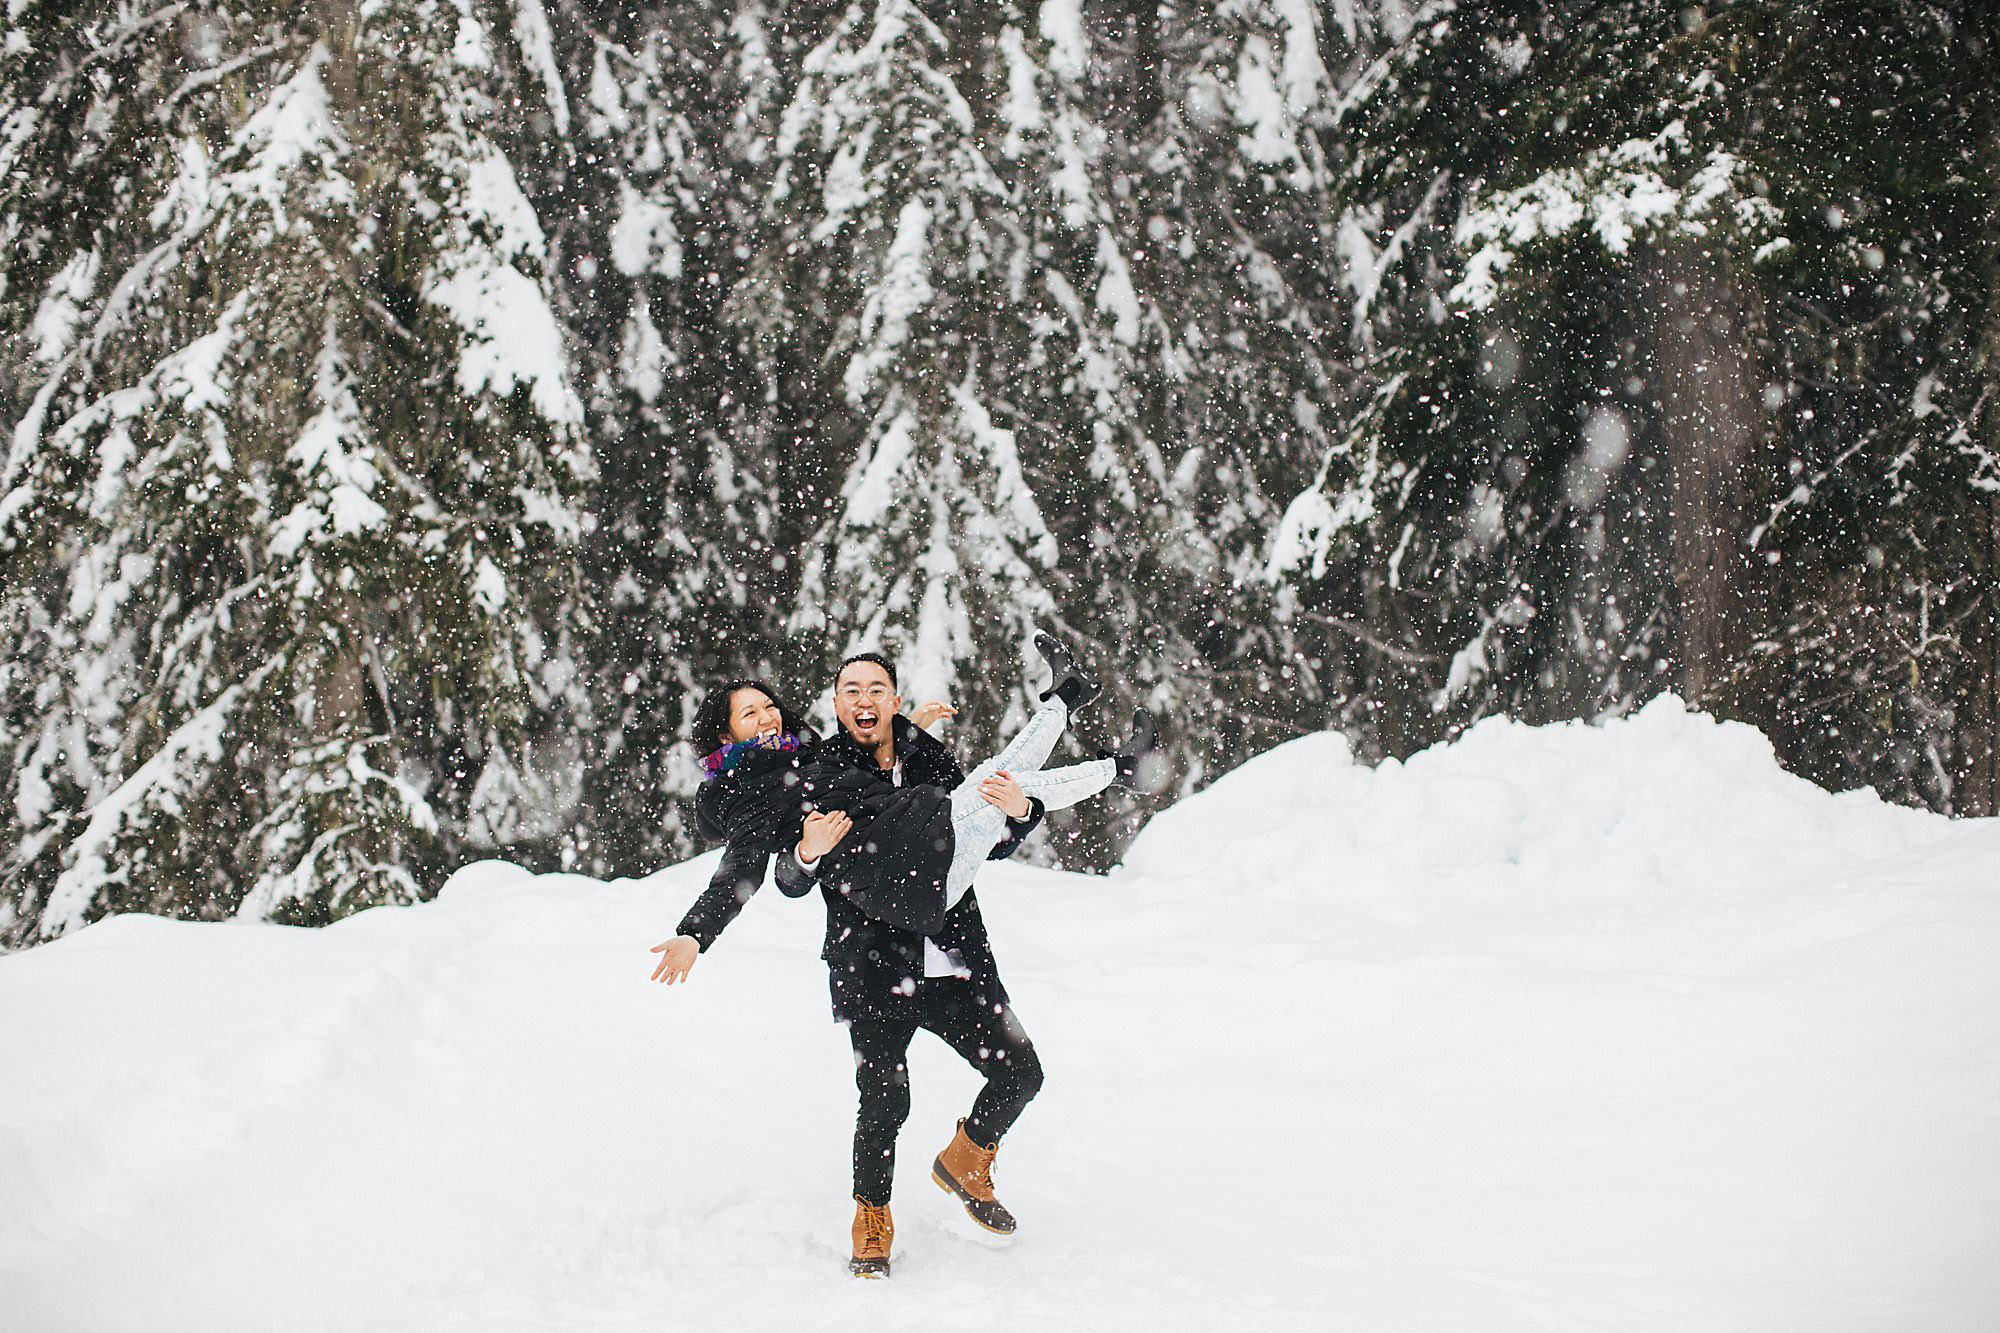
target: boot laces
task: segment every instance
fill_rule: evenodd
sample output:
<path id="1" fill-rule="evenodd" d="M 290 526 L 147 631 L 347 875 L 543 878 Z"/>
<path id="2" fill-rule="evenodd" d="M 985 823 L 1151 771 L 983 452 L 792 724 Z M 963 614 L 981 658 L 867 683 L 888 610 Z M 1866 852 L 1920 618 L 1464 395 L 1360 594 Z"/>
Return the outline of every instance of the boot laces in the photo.
<path id="1" fill-rule="evenodd" d="M 862 1249 L 867 1252 L 877 1253 L 886 1252 L 888 1245 L 887 1231 L 890 1215 L 888 1207 L 878 1207 L 864 1203 L 860 1210 L 860 1218 L 863 1234 Z"/>
<path id="2" fill-rule="evenodd" d="M 974 1150 L 974 1161 L 968 1173 L 969 1184 L 990 1191 L 992 1179 L 991 1172 L 997 1152 L 997 1144 L 990 1147 L 975 1143 L 971 1144 Z"/>

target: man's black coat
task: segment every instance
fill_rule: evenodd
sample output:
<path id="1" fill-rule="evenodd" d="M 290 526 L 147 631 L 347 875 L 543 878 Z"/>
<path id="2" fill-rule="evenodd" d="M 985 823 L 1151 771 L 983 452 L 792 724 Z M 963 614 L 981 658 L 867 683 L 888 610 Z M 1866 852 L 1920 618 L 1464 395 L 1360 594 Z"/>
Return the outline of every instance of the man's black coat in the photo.
<path id="1" fill-rule="evenodd" d="M 919 1018 L 913 995 L 925 972 L 924 932 L 891 925 L 862 911 L 828 871 L 831 855 L 808 876 L 788 855 L 780 858 L 777 879 L 782 892 L 800 897 L 818 883 L 827 906 L 827 926 L 822 954 L 829 968 L 833 1013 L 838 1022 L 876 1017 Z M 695 938 L 704 953 L 760 885 L 774 851 L 785 850 L 750 839 L 732 839 L 711 882 L 680 923 L 679 932 Z M 969 890 L 929 936 L 965 970 L 976 1003 L 999 1007 L 1007 1001 L 974 892 Z M 897 757 L 902 765 L 903 789 L 932 788 L 948 791 L 965 781 L 962 768 L 942 744 L 898 714 L 893 723 Z M 876 765 L 873 753 L 842 732 L 815 746 L 804 765 L 819 765 L 880 788 L 895 789 L 892 777 Z M 1027 818 L 1009 825 L 1009 838 L 993 848 L 989 860 L 1011 856 L 1044 813 L 1036 802 Z"/>

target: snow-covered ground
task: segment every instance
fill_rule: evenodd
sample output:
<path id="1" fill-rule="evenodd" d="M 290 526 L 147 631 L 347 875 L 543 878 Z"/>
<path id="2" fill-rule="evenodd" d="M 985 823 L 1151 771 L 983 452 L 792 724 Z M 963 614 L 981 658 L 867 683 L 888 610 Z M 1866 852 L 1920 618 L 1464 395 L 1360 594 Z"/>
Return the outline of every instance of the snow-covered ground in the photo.
<path id="1" fill-rule="evenodd" d="M 1710 723 L 1667 701 L 1605 728 L 1480 725 L 1458 744 L 1371 771 L 1328 734 L 1281 747 L 1157 818 L 1108 879 L 996 866 L 980 888 L 1006 977 L 1049 1071 L 1046 1088 L 1003 1148 L 997 1179 L 1023 1230 L 1006 1247 L 974 1239 L 924 1169 L 975 1091 L 975 1075 L 921 1036 L 896 1206 L 897 1275 L 886 1285 L 846 1277 L 851 1058 L 827 1015 L 818 902 L 762 893 L 681 988 L 651 983 L 652 954 L 709 874 L 712 856 L 615 885 L 472 865 L 433 904 L 369 912 L 322 931 L 120 917 L 0 962 L 0 1317 L 8 1329 L 1302 1328 L 1373 1330 L 1992 1330 L 2000 1322 L 2000 822 L 1950 822 L 1787 778 L 1753 730 Z"/>

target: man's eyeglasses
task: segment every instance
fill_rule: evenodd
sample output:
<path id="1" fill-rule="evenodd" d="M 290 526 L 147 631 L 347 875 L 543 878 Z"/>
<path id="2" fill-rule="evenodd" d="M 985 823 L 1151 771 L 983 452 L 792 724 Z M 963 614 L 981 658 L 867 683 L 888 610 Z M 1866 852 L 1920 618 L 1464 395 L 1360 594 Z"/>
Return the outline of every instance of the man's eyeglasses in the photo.
<path id="1" fill-rule="evenodd" d="M 876 684 L 867 687 L 849 686 L 842 687 L 837 693 L 841 699 L 851 702 L 865 700 L 872 702 L 880 702 L 892 696 L 892 688 L 884 685 Z"/>

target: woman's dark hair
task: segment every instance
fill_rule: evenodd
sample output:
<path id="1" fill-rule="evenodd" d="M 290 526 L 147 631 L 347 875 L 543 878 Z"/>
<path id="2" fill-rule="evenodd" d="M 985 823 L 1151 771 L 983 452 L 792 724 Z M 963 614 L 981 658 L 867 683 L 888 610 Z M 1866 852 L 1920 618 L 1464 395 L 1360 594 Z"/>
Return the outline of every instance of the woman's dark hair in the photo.
<path id="1" fill-rule="evenodd" d="M 790 708 L 770 686 L 761 680 L 744 678 L 727 681 L 714 687 L 706 694 L 693 719 L 690 740 L 698 752 L 706 754 L 724 744 L 728 732 L 733 696 L 738 690 L 754 688 L 778 705 L 783 730 L 799 737 L 802 742 L 814 741 L 818 737 L 805 723 L 803 717 Z"/>

